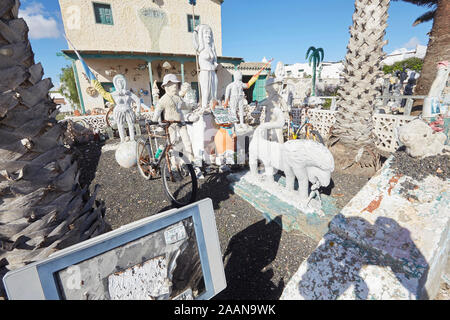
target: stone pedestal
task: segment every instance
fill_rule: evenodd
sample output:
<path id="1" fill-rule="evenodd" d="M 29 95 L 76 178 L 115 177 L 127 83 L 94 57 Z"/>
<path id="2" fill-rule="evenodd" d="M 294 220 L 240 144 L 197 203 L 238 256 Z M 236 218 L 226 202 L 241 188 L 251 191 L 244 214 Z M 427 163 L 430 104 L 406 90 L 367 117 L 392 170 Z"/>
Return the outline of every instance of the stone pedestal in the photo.
<path id="1" fill-rule="evenodd" d="M 450 204 L 449 188 L 450 181 L 441 179 L 435 176 L 429 176 L 422 181 L 416 181 L 408 176 L 397 175 L 390 167 L 391 157 L 386 162 L 383 167 L 359 192 L 330 223 L 329 231 L 320 242 L 316 249 L 301 266 L 285 288 L 281 299 L 431 299 L 436 296 L 447 261 L 450 244 L 450 217 L 448 209 Z"/>
<path id="2" fill-rule="evenodd" d="M 275 182 L 266 182 L 257 177 L 252 176 L 247 170 L 242 172 L 230 174 L 226 177 L 232 182 L 231 187 L 234 193 L 238 195 L 248 202 L 259 211 L 269 221 L 281 221 L 282 227 L 285 231 L 297 230 L 318 241 L 327 231 L 329 222 L 339 211 L 336 205 L 336 200 L 329 196 L 321 195 L 322 201 L 322 208 L 310 209 L 305 210 L 300 204 L 298 200 L 299 196 L 297 191 L 289 191 L 284 187 L 285 183 L 285 178 L 279 174 L 275 175 Z M 274 219 L 281 215 L 281 220 Z"/>

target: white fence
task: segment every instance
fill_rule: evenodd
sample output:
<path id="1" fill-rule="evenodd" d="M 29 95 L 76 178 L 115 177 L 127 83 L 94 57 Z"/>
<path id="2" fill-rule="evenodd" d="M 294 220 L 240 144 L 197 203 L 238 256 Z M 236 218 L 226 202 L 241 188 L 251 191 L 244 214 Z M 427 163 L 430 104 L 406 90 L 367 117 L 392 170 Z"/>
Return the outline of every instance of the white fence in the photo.
<path id="1" fill-rule="evenodd" d="M 380 150 L 388 152 L 394 152 L 400 145 L 398 140 L 396 128 L 405 124 L 416 117 L 411 116 L 380 114 L 373 114 L 373 131 L 375 138 L 375 144 Z M 312 123 L 315 128 L 325 139 L 328 137 L 331 127 L 335 124 L 337 111 L 322 110 L 316 109 L 309 109 L 308 113 L 310 122 Z M 71 120 L 81 124 L 85 127 L 101 132 L 106 132 L 107 125 L 105 115 L 96 115 L 92 116 L 88 116 L 68 117 L 61 121 Z M 304 115 L 304 109 L 294 108 L 292 111 L 293 117 L 293 121 L 299 123 L 300 117 Z M 151 112 L 141 113 L 142 118 L 151 118 Z"/>
<path id="2" fill-rule="evenodd" d="M 395 152 L 400 145 L 397 135 L 397 128 L 407 123 L 416 117 L 411 116 L 383 114 L 375 113 L 372 118 L 373 122 L 373 131 L 375 138 L 375 144 L 379 150 L 390 152 Z M 331 128 L 334 124 L 336 120 L 336 115 L 337 111 L 310 109 L 308 112 L 309 120 L 324 138 L 328 137 Z"/>

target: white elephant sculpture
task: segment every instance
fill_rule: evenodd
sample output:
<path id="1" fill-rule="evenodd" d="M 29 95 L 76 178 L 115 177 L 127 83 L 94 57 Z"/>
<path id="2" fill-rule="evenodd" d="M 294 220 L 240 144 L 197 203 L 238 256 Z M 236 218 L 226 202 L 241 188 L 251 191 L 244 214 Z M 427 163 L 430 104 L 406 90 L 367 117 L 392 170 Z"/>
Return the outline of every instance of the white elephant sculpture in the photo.
<path id="1" fill-rule="evenodd" d="M 310 140 L 290 140 L 284 143 L 280 143 L 267 140 L 265 136 L 268 129 L 272 129 L 271 123 L 262 123 L 255 131 L 249 147 L 249 158 L 250 172 L 255 175 L 258 175 L 257 163 L 259 159 L 264 164 L 266 179 L 272 183 L 274 180 L 274 169 L 283 170 L 286 177 L 286 188 L 290 191 L 294 191 L 295 178 L 298 179 L 299 188 L 298 190 L 300 203 L 306 206 L 311 198 L 308 194 L 308 181 L 312 182 L 311 194 L 318 194 L 318 190 L 321 186 L 325 187 L 329 185 L 331 178 L 331 174 L 334 170 L 334 159 L 331 153 L 323 144 Z"/>

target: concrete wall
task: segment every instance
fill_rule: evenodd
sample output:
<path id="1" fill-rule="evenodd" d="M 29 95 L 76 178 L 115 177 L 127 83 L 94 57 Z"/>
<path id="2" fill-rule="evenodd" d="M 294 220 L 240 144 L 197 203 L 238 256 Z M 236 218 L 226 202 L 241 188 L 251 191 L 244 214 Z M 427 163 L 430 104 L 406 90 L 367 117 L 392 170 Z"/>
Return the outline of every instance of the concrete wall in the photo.
<path id="1" fill-rule="evenodd" d="M 179 54 L 194 54 L 192 39 L 192 33 L 188 32 L 187 14 L 192 14 L 192 8 L 187 1 L 177 0 L 101 0 L 97 1 L 87 0 L 59 0 L 65 32 L 77 50 L 101 50 L 174 53 Z M 221 6 L 218 1 L 208 0 L 198 0 L 195 9 L 195 15 L 200 15 L 200 23 L 210 25 L 213 31 L 217 54 L 221 57 L 222 51 Z M 111 4 L 113 19 L 113 25 L 109 25 L 96 23 L 94 13 L 93 2 Z M 166 22 L 159 27 L 150 27 L 146 22 L 150 19 L 163 20 L 160 16 L 154 19 L 154 12 L 160 12 L 165 18 Z"/>

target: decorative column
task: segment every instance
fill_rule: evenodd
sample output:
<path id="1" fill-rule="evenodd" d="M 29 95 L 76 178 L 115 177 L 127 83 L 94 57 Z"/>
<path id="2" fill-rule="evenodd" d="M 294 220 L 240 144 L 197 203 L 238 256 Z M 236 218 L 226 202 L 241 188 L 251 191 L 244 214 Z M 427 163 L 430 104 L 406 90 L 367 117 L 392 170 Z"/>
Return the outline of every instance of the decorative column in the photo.
<path id="1" fill-rule="evenodd" d="M 180 62 L 181 68 L 181 80 L 183 84 L 185 82 L 184 67 L 184 62 Z"/>

